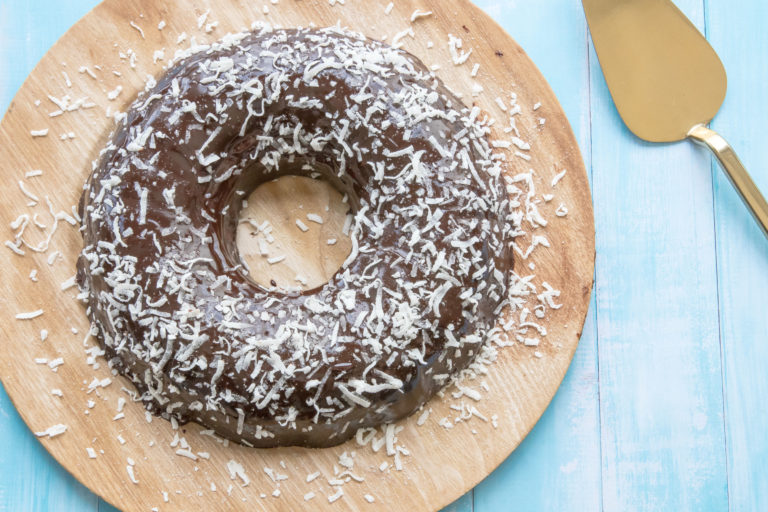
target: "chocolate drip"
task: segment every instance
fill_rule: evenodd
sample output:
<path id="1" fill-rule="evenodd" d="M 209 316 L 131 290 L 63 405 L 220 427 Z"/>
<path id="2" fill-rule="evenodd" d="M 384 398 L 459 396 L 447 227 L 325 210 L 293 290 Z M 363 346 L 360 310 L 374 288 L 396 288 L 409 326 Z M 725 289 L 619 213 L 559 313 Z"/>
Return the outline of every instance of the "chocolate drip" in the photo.
<path id="1" fill-rule="evenodd" d="M 101 155 L 81 199 L 84 248 L 78 263 L 78 284 L 87 294 L 87 310 L 110 364 L 134 383 L 147 407 L 162 416 L 197 422 L 230 439 L 261 447 L 284 445 L 329 446 L 344 442 L 359 428 L 395 421 L 414 412 L 477 355 L 494 326 L 507 294 L 507 277 L 511 270 L 514 229 L 498 161 L 494 160 L 476 110 L 469 110 L 411 54 L 338 30 L 294 29 L 231 35 L 213 46 L 189 52 L 135 100 Z M 351 232 L 356 248 L 344 266 L 323 287 L 299 292 L 262 288 L 247 275 L 236 250 L 235 235 L 241 202 L 259 184 L 286 173 L 325 178 L 349 196 L 355 217 Z"/>

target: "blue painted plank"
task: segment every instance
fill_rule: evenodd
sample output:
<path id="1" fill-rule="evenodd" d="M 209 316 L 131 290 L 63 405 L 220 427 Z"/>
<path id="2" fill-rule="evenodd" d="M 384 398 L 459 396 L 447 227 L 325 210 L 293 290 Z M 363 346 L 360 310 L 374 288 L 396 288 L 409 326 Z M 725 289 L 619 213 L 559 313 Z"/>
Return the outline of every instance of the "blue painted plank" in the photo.
<path id="1" fill-rule="evenodd" d="M 474 492 L 470 491 L 454 502 L 443 509 L 441 512 L 473 512 L 473 493 Z"/>
<path id="2" fill-rule="evenodd" d="M 24 424 L 4 391 L 0 387 L 0 467 L 0 511 L 44 512 L 49 511 L 97 511 L 97 497 L 76 480 L 49 455 Z"/>
<path id="3" fill-rule="evenodd" d="M 121 512 L 116 508 L 104 501 L 100 499 L 99 498 L 98 511 L 99 512 Z"/>
<path id="4" fill-rule="evenodd" d="M 765 405 L 768 388 L 766 373 L 768 366 L 768 315 L 765 310 L 768 299 L 768 244 L 714 161 L 715 208 L 722 339 L 725 371 L 726 431 L 728 457 L 730 509 L 734 511 L 764 511 L 768 505 L 768 474 L 765 469 L 768 458 L 768 409 Z M 727 69 L 729 88 L 726 100 L 712 126 L 733 144 L 761 190 L 768 194 L 768 147 L 765 143 L 765 117 L 768 110 L 768 98 L 765 85 L 768 81 L 768 66 L 764 57 L 768 54 L 768 34 L 764 25 L 768 17 L 768 4 L 764 2 L 728 2 L 724 0 L 709 0 L 708 5 L 708 36 Z"/>
<path id="5" fill-rule="evenodd" d="M 4 391 L 0 387 L 0 510 L 33 512 L 38 511 L 97 511 L 98 499 L 63 469 L 42 447 L 24 424 Z M 0 112 L 4 112 L 23 81 L 37 62 L 61 34 L 98 2 L 92 0 L 75 0 L 66 2 L 46 1 L 27 2 L 15 1 L 0 1 Z"/>
<path id="6" fill-rule="evenodd" d="M 532 431 L 511 456 L 493 473 L 475 488 L 475 512 L 491 512 L 513 509 L 517 512 L 556 511 L 566 512 L 597 511 L 601 508 L 600 455 L 596 355 L 594 314 L 589 314 L 581 342 L 564 382 L 547 410 Z M 594 300 L 591 307 L 594 312 Z"/>
<path id="7" fill-rule="evenodd" d="M 690 143 L 657 146 L 637 140 L 623 125 L 612 103 L 595 55 L 591 52 L 592 102 L 593 181 L 597 231 L 597 327 L 599 332 L 600 398 L 602 444 L 603 504 L 606 511 L 643 510 L 725 510 L 728 505 L 718 320 L 710 160 Z M 704 17 L 702 0 L 677 0 L 677 5 L 702 29 Z"/>
<path id="8" fill-rule="evenodd" d="M 559 391 L 547 411 L 518 449 L 491 475 L 475 489 L 475 512 L 491 512 L 512 509 L 518 511 L 578 511 L 599 510 L 601 501 L 600 446 L 597 375 L 597 334 L 594 323 L 594 297 L 581 341 L 573 362 Z M 483 0 L 476 2 L 506 29 L 528 53 L 547 79 L 558 97 L 572 125 L 588 167 L 590 156 L 589 96 L 589 76 L 586 26 L 579 2 L 574 0 L 551 0 L 547 2 L 510 2 Z"/>
<path id="9" fill-rule="evenodd" d="M 99 2 L 95 0 L 69 0 L 62 2 L 55 0 L 0 0 L 0 113 L 4 113 L 14 95 L 34 66 L 62 34 Z"/>

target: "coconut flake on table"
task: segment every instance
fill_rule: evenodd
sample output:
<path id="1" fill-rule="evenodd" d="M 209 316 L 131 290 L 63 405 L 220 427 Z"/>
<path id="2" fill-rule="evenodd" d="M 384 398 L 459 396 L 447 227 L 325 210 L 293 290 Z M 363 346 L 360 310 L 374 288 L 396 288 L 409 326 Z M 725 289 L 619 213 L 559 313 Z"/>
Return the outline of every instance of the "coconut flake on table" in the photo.
<path id="1" fill-rule="evenodd" d="M 429 17 L 433 14 L 432 11 L 423 11 L 416 9 L 411 15 L 410 20 L 412 24 L 414 22 L 421 18 Z"/>
<path id="2" fill-rule="evenodd" d="M 395 34 L 392 39 L 391 46 L 394 48 L 401 48 L 403 45 L 402 41 L 405 37 L 409 37 L 413 38 L 415 37 L 415 33 L 411 27 Z"/>
<path id="3" fill-rule="evenodd" d="M 34 311 L 28 312 L 19 313 L 14 316 L 18 320 L 30 320 L 38 317 L 44 314 L 44 309 L 39 309 Z"/>
<path id="4" fill-rule="evenodd" d="M 449 39 L 448 46 L 449 50 L 452 60 L 453 64 L 458 66 L 466 62 L 469 58 L 473 51 L 474 50 L 470 48 L 468 52 L 462 50 L 463 44 L 462 39 L 455 36 L 449 33 Z"/>
<path id="5" fill-rule="evenodd" d="M 145 35 L 143 30 L 133 21 L 130 21 L 129 26 L 130 24 L 130 27 L 136 30 L 140 35 L 142 39 L 145 39 Z"/>
<path id="6" fill-rule="evenodd" d="M 47 365 L 53 372 L 57 372 L 59 366 L 63 365 L 65 363 L 64 362 L 63 358 L 59 357 L 54 359 L 53 359 L 48 362 Z"/>
<path id="7" fill-rule="evenodd" d="M 60 251 L 55 251 L 49 255 L 47 259 L 47 263 L 50 267 L 51 266 L 55 263 L 57 259 L 63 258 L 63 257 Z"/>
<path id="8" fill-rule="evenodd" d="M 244 469 L 242 465 L 234 460 L 228 461 L 226 466 L 230 476 L 232 480 L 239 478 L 242 482 L 243 487 L 250 485 L 250 480 L 246 474 Z"/>
<path id="9" fill-rule="evenodd" d="M 9 249 L 16 254 L 20 256 L 24 256 L 25 255 L 25 251 L 21 249 L 20 250 L 21 243 L 20 239 L 15 243 L 14 243 L 10 241 L 5 241 L 4 244 Z"/>
<path id="10" fill-rule="evenodd" d="M 551 185 L 553 189 L 566 174 L 568 170 L 563 170 L 555 176 L 552 180 Z"/>
<path id="11" fill-rule="evenodd" d="M 323 219 L 320 215 L 313 213 L 308 213 L 306 216 L 309 221 L 314 222 L 318 224 L 322 224 L 324 223 Z"/>
<path id="12" fill-rule="evenodd" d="M 329 503 L 333 503 L 339 499 L 344 495 L 343 489 L 339 488 L 338 488 L 336 492 L 333 494 L 328 496 L 328 501 Z"/>
<path id="13" fill-rule="evenodd" d="M 60 290 L 65 291 L 75 286 L 76 286 L 76 276 L 74 275 L 69 278 L 60 284 Z"/>
<path id="14" fill-rule="evenodd" d="M 52 438 L 62 434 L 68 429 L 67 425 L 63 424 L 56 424 L 43 431 L 39 432 L 35 432 L 36 437 L 45 437 Z"/>
<path id="15" fill-rule="evenodd" d="M 123 89 L 122 85 L 118 85 L 115 89 L 112 90 L 107 93 L 107 99 L 111 101 L 113 101 L 119 96 Z"/>
<path id="16" fill-rule="evenodd" d="M 208 9 L 200 15 L 197 19 L 197 27 L 198 29 L 202 28 L 204 24 L 205 24 L 209 14 L 210 14 L 210 9 Z"/>
<path id="17" fill-rule="evenodd" d="M 194 453 L 188 448 L 180 448 L 175 451 L 176 455 L 191 459 L 191 460 L 196 461 L 198 460 L 198 456 Z"/>
<path id="18" fill-rule="evenodd" d="M 140 483 L 139 482 L 136 477 L 134 465 L 135 464 L 133 460 L 129 458 L 128 461 L 129 461 L 127 465 L 126 466 L 126 471 L 128 475 L 130 480 L 133 484 L 137 485 Z"/>

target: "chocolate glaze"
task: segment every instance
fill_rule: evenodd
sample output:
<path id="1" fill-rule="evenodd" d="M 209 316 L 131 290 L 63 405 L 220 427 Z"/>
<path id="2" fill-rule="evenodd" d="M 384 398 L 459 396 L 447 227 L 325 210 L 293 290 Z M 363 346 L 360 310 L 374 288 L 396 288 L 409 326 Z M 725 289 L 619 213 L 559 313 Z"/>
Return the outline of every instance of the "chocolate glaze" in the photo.
<path id="1" fill-rule="evenodd" d="M 84 248 L 78 263 L 78 279 L 95 332 L 111 366 L 134 382 L 146 407 L 161 415 L 199 423 L 228 438 L 261 448 L 282 445 L 329 446 L 344 442 L 360 428 L 392 422 L 414 412 L 469 363 L 483 346 L 506 298 L 514 229 L 498 163 L 492 159 L 482 123 L 417 58 L 403 51 L 338 30 L 264 30 L 228 36 L 212 46 L 192 49 L 135 100 L 96 163 L 80 202 Z M 251 279 L 240 260 L 234 238 L 242 200 L 259 184 L 283 174 L 322 176 L 349 196 L 355 217 L 351 234 L 357 249 L 325 286 L 301 292 L 262 288 Z"/>

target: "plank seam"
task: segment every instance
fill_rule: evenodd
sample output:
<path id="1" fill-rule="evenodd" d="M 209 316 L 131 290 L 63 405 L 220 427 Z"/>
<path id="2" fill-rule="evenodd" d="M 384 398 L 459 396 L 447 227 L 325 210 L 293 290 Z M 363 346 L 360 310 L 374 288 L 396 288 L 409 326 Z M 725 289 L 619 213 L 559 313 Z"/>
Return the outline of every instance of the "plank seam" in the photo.
<path id="1" fill-rule="evenodd" d="M 600 341 L 598 319 L 598 302 L 597 269 L 598 261 L 595 256 L 595 265 L 593 277 L 594 309 L 595 350 L 597 385 L 597 400 L 598 416 L 597 433 L 600 441 L 598 444 L 598 453 L 600 465 L 599 496 L 600 494 L 600 510 L 604 512 L 603 477 L 603 453 L 602 422 L 601 394 L 600 381 Z M 592 88 L 591 55 L 590 51 L 591 45 L 591 37 L 588 24 L 585 17 L 583 22 L 585 29 L 586 60 L 587 82 L 587 103 L 589 115 L 588 132 L 587 134 L 589 142 L 588 147 L 589 169 L 589 176 L 590 186 L 593 182 L 594 177 L 593 154 L 593 132 L 592 119 L 593 115 L 592 104 Z M 593 210 L 596 208 L 593 195 Z"/>
<path id="2" fill-rule="evenodd" d="M 709 159 L 710 163 L 712 206 L 712 215 L 713 243 L 716 283 L 716 293 L 718 337 L 719 346 L 722 406 L 722 418 L 724 459 L 726 478 L 726 497 L 728 510 L 732 510 L 731 503 L 730 487 L 729 446 L 726 415 L 727 411 L 725 385 L 726 387 L 725 368 L 725 359 L 723 339 L 723 327 L 722 314 L 720 264 L 718 256 L 718 248 L 719 242 L 718 238 L 716 214 L 717 210 L 716 183 L 716 174 L 720 172 L 718 164 L 710 154 Z M 709 0 L 702 0 L 704 20 L 704 36 L 709 42 Z"/>

